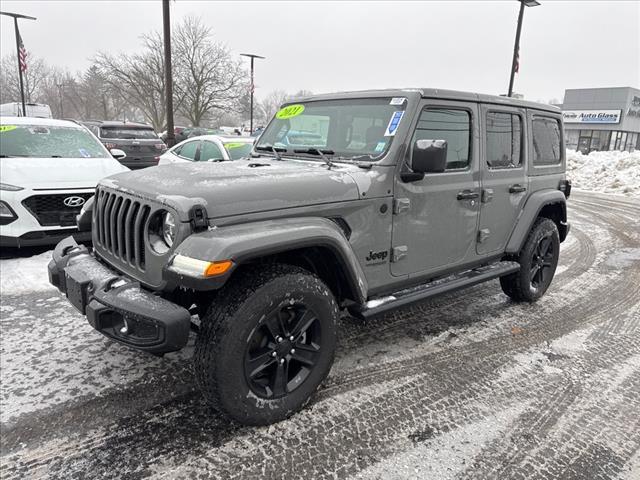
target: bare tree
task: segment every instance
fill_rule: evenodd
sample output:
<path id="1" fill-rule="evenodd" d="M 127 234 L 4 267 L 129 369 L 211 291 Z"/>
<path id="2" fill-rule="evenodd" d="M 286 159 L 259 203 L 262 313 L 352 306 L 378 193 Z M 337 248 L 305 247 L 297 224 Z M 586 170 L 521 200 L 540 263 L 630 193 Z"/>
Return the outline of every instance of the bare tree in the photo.
<path id="1" fill-rule="evenodd" d="M 274 90 L 267 95 L 260 103 L 264 121 L 267 122 L 271 120 L 271 119 L 279 109 L 283 103 L 287 102 L 291 98 L 289 94 L 282 90 Z"/>
<path id="2" fill-rule="evenodd" d="M 9 54 L 1 59 L 0 78 L 0 98 L 2 103 L 17 102 L 21 102 L 21 97 L 16 58 L 15 54 Z M 35 57 L 29 52 L 27 57 L 28 59 L 28 68 L 23 74 L 25 97 L 25 102 L 36 102 L 41 94 L 40 88 L 44 78 L 50 74 L 50 68 L 42 59 Z"/>
<path id="3" fill-rule="evenodd" d="M 240 98 L 247 89 L 247 76 L 238 59 L 233 59 L 229 50 L 223 44 L 212 41 L 212 31 L 198 17 L 187 17 L 174 31 L 173 45 L 174 49 L 174 74 L 176 91 L 183 99 L 177 110 L 195 126 L 199 126 L 205 118 L 211 116 L 215 111 L 240 110 Z"/>
<path id="4" fill-rule="evenodd" d="M 139 109 L 158 132 L 164 127 L 166 122 L 164 78 L 164 62 L 162 54 L 162 38 L 158 32 L 153 33 L 143 36 L 143 48 L 141 52 L 133 55 L 123 54 L 114 55 L 104 52 L 99 52 L 95 59 L 95 63 L 109 88 L 111 92 L 117 92 L 122 99 Z M 179 101 L 174 98 L 174 105 L 180 105 Z"/>

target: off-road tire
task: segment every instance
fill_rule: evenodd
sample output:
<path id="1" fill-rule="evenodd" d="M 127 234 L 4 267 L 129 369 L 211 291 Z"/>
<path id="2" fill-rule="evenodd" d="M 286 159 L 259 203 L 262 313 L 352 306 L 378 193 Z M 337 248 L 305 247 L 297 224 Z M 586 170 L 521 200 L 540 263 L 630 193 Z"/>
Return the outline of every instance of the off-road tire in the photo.
<path id="1" fill-rule="evenodd" d="M 331 290 L 315 275 L 299 267 L 281 264 L 275 264 L 242 270 L 218 294 L 203 317 L 195 346 L 194 365 L 196 380 L 207 400 L 216 410 L 229 418 L 246 425 L 266 425 L 282 420 L 304 407 L 330 370 L 334 357 L 339 309 Z M 278 398 L 264 398 L 254 392 L 251 381 L 245 373 L 249 339 L 259 331 L 266 329 L 266 316 L 276 308 L 295 308 L 289 305 L 304 304 L 315 313 L 321 333 L 320 353 L 317 361 L 304 378 L 294 389 Z"/>
<path id="2" fill-rule="evenodd" d="M 558 230 L 556 224 L 550 219 L 541 217 L 536 220 L 519 255 L 511 259 L 518 262 L 522 268 L 517 272 L 500 278 L 500 282 L 503 292 L 515 301 L 522 301 L 533 302 L 539 299 L 545 293 L 552 281 L 558 263 L 560 243 Z M 543 240 L 549 240 L 549 251 L 543 260 L 539 260 L 540 247 Z M 544 270 L 542 278 L 537 282 L 532 280 L 532 273 L 538 274 L 540 267 Z"/>

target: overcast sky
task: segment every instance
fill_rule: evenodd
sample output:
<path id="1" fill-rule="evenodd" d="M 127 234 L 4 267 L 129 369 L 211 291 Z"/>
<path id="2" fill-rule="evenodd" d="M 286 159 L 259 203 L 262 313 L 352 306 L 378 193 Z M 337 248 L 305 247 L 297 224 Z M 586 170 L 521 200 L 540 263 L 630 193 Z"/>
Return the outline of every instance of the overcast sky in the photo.
<path id="1" fill-rule="evenodd" d="M 519 3 L 513 0 L 493 1 L 334 2 L 226 2 L 177 0 L 172 3 L 172 22 L 190 14 L 199 16 L 214 29 L 216 40 L 224 42 L 234 53 L 251 52 L 268 57 L 256 64 L 256 96 L 265 95 L 275 88 L 293 92 L 302 89 L 318 92 L 391 87 L 438 87 L 495 94 L 506 93 Z M 561 99 L 565 88 L 624 86 L 640 87 L 640 1 L 577 1 L 541 0 L 542 6 L 526 9 L 521 41 L 520 71 L 514 89 L 532 100 Z M 38 21 L 21 21 L 21 31 L 25 45 L 33 55 L 73 71 L 86 69 L 96 51 L 136 51 L 141 33 L 161 28 L 162 9 L 160 0 L 114 1 L 0 0 L 0 10 L 36 16 Z M 3 56 L 16 50 L 11 18 L 0 17 L 0 51 Z"/>

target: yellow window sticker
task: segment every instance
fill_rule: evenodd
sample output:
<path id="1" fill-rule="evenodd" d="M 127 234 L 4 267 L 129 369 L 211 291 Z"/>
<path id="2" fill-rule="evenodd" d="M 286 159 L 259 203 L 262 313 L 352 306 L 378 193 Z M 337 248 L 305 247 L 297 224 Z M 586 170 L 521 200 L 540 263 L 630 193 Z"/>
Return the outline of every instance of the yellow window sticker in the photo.
<path id="1" fill-rule="evenodd" d="M 13 125 L 0 125 L 0 133 L 2 133 L 14 130 L 18 128 L 17 126 Z"/>
<path id="2" fill-rule="evenodd" d="M 233 142 L 231 143 L 226 143 L 224 144 L 225 148 L 230 149 L 240 148 L 247 144 L 245 143 L 237 142 Z"/>
<path id="3" fill-rule="evenodd" d="M 279 110 L 276 114 L 276 119 L 287 119 L 295 117 L 303 113 L 305 109 L 305 106 L 301 104 L 292 104 L 294 105 L 289 105 Z"/>

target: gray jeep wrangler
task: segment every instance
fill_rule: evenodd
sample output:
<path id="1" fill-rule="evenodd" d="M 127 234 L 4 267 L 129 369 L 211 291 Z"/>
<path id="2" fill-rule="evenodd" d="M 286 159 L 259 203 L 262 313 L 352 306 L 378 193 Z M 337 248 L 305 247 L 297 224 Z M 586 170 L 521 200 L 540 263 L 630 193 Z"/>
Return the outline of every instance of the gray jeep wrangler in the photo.
<path id="1" fill-rule="evenodd" d="M 191 329 L 196 332 L 194 363 L 196 379 L 208 401 L 222 413 L 243 424 L 267 424 L 284 419 L 304 406 L 329 372 L 337 342 L 337 323 L 343 310 L 363 319 L 441 294 L 498 278 L 504 292 L 515 301 L 535 301 L 545 293 L 555 273 L 561 243 L 568 234 L 566 203 L 571 184 L 566 180 L 562 117 L 558 108 L 509 98 L 431 89 L 369 91 L 313 96 L 281 107 L 256 143 L 250 158 L 219 163 L 200 162 L 162 166 L 115 175 L 99 182 L 94 198 L 77 219 L 81 228 L 92 228 L 93 251 L 68 238 L 57 245 L 49 266 L 50 279 L 99 333 L 131 347 L 156 354 L 179 350 L 186 346 Z"/>

